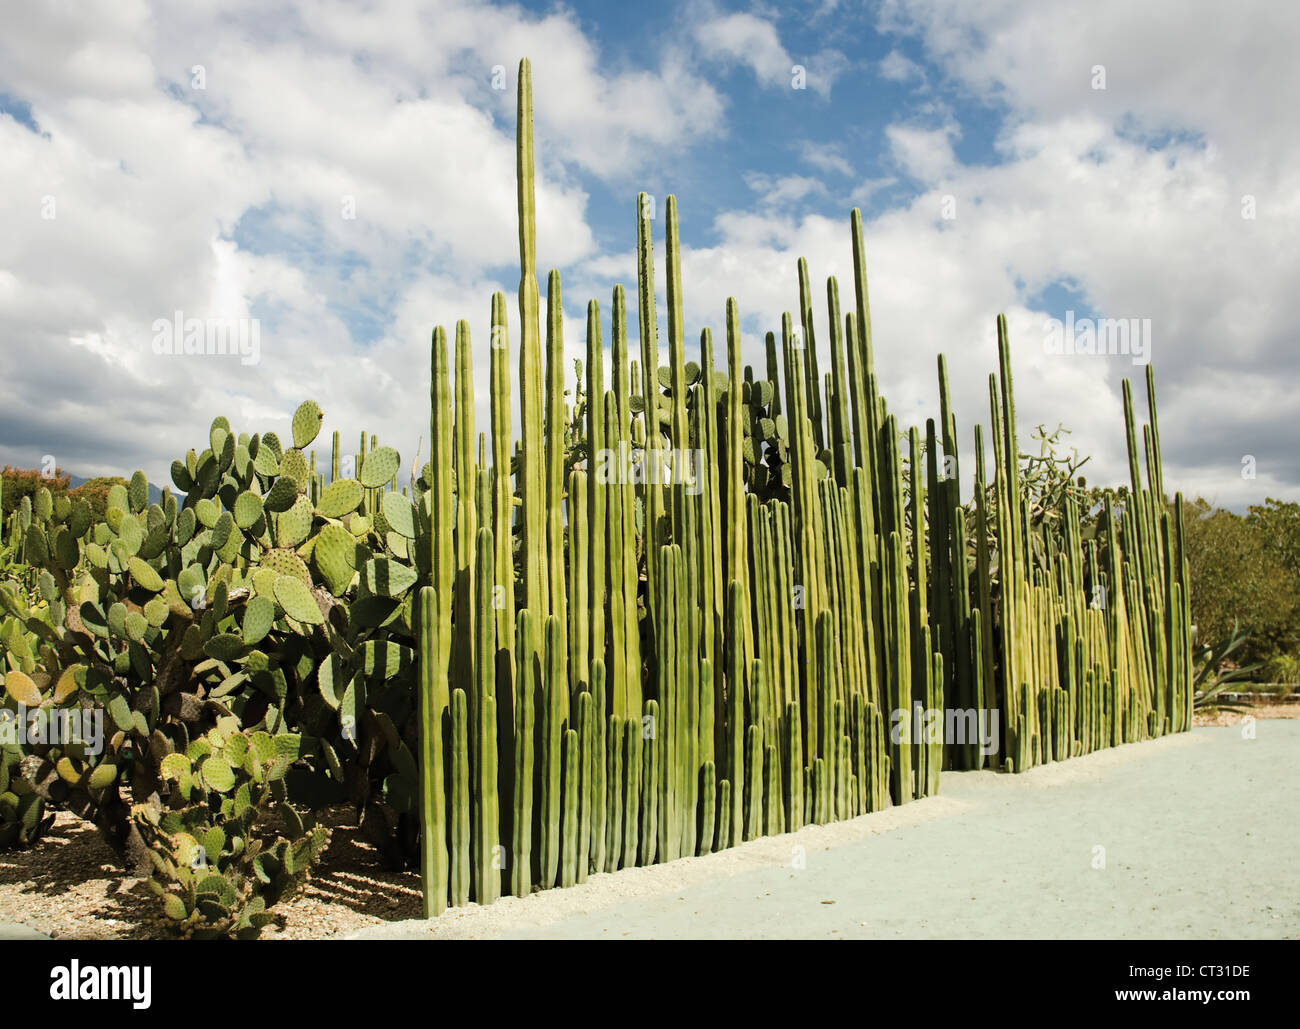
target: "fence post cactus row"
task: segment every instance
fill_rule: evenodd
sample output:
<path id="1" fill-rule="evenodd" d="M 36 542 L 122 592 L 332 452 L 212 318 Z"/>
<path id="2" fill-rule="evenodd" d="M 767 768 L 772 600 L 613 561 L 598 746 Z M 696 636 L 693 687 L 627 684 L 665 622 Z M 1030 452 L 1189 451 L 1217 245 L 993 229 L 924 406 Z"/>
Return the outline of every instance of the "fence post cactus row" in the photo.
<path id="1" fill-rule="evenodd" d="M 1022 476 L 1006 319 L 997 318 L 998 370 L 989 380 L 992 476 L 986 463 L 984 427 L 974 425 L 973 499 L 962 504 L 957 423 L 943 357 L 938 366 L 939 421 L 903 432 L 876 383 L 862 218 L 852 212 L 853 292 L 842 318 L 837 281 L 827 281 L 827 333 L 818 332 L 807 262 L 797 263 L 799 314 L 768 335 L 764 379 L 742 364 L 740 314 L 734 299 L 725 302 L 725 367 L 715 370 L 711 332 L 702 333 L 699 363 L 686 353 L 677 198 L 666 198 L 667 366 L 660 366 L 649 197 L 637 196 L 639 362 L 629 356 L 624 288 L 612 292 L 608 371 L 598 302 L 588 303 L 585 376 L 566 403 L 559 272 L 549 273 L 544 346 L 537 277 L 531 69 L 519 64 L 517 167 L 520 259 L 520 445 L 512 449 L 505 297 L 491 298 L 491 443 L 474 448 L 469 326 L 456 325 L 454 394 L 444 329 L 433 331 L 430 488 L 418 499 L 428 583 L 419 591 L 422 815 L 425 911 L 582 881 L 588 874 L 697 854 L 935 794 L 942 769 L 1025 768 L 1191 727 L 1190 631 L 1181 496 L 1165 504 L 1153 377 L 1147 368 L 1148 423 L 1139 433 L 1128 382 L 1123 391 L 1131 478 L 1127 491 L 1086 512 L 1067 489 L 1058 523 L 1031 506 Z"/>

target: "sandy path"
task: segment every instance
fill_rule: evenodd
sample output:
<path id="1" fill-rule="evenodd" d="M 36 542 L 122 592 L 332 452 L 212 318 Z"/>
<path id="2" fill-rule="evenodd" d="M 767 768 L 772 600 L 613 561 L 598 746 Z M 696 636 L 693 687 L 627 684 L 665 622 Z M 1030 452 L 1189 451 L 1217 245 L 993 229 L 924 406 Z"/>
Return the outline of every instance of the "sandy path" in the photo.
<path id="1" fill-rule="evenodd" d="M 1300 720 L 1256 722 L 1256 739 L 1244 739 L 1239 727 L 1207 728 L 1153 742 L 1110 750 L 1013 777 L 988 773 L 944 773 L 940 796 L 863 818 L 746 844 L 717 855 L 591 877 L 585 885 L 453 911 L 431 921 L 396 922 L 364 929 L 350 938 L 890 938 L 894 937 L 1199 938 L 1300 937 L 1300 881 L 1293 873 L 1300 840 Z"/>

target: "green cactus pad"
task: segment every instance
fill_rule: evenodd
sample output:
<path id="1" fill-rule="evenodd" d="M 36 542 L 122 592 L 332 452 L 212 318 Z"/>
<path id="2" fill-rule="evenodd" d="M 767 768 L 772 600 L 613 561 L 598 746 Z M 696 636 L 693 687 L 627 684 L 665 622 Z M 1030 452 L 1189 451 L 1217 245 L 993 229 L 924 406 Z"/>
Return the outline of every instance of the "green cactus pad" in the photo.
<path id="1" fill-rule="evenodd" d="M 222 794 L 234 788 L 236 779 L 230 764 L 221 756 L 214 754 L 204 759 L 199 766 L 199 773 L 205 785 L 210 789 Z"/>
<path id="2" fill-rule="evenodd" d="M 323 624 L 324 618 L 313 594 L 301 580 L 292 576 L 284 575 L 277 579 L 274 588 L 276 600 L 285 611 L 288 616 L 296 621 L 310 625 Z"/>
<path id="3" fill-rule="evenodd" d="M 185 493 L 191 492 L 194 482 L 184 462 L 177 460 L 172 462 L 170 470 L 171 480 L 178 489 Z"/>
<path id="4" fill-rule="evenodd" d="M 275 481 L 266 495 L 263 502 L 265 511 L 276 513 L 287 511 L 295 502 L 300 494 L 299 485 L 292 477 L 281 474 Z"/>
<path id="5" fill-rule="evenodd" d="M 214 551 L 220 551 L 226 544 L 235 528 L 233 514 L 224 510 L 211 530 L 210 545 Z"/>
<path id="6" fill-rule="evenodd" d="M 127 487 L 120 483 L 114 483 L 110 486 L 106 500 L 106 508 L 127 511 L 129 508 L 129 503 Z"/>
<path id="7" fill-rule="evenodd" d="M 6 674 L 4 682 L 5 690 L 10 698 L 29 707 L 38 707 L 42 701 L 41 692 L 33 680 L 21 671 L 13 670 Z"/>
<path id="8" fill-rule="evenodd" d="M 298 496 L 291 508 L 276 518 L 276 540 L 279 547 L 292 548 L 299 546 L 309 537 L 313 519 L 313 509 L 309 500 L 303 496 Z"/>
<path id="9" fill-rule="evenodd" d="M 346 686 L 350 681 L 352 672 L 344 668 L 340 660 L 336 655 L 321 663 L 318 673 L 318 684 L 321 696 L 327 705 L 333 710 L 338 710 L 340 703 L 338 691 L 338 686 Z"/>
<path id="10" fill-rule="evenodd" d="M 137 585 L 150 592 L 157 593 L 163 589 L 164 581 L 157 571 L 138 557 L 131 557 L 128 564 L 130 575 Z"/>
<path id="11" fill-rule="evenodd" d="M 144 530 L 135 517 L 129 515 L 122 518 L 118 532 L 119 541 L 123 544 L 129 556 L 137 554 L 144 542 L 145 536 Z M 40 531 L 34 528 L 33 532 Z"/>
<path id="12" fill-rule="evenodd" d="M 418 573 L 410 567 L 385 558 L 377 558 L 366 561 L 362 574 L 367 588 L 379 596 L 397 597 L 414 585 L 418 578 Z"/>
<path id="13" fill-rule="evenodd" d="M 270 446 L 261 445 L 253 459 L 253 468 L 256 473 L 264 478 L 269 478 L 278 474 L 280 469 L 278 456 Z"/>
<path id="14" fill-rule="evenodd" d="M 120 694 L 112 697 L 106 707 L 107 712 L 114 725 L 124 732 L 132 730 L 133 725 L 132 711 L 126 698 Z"/>
<path id="15" fill-rule="evenodd" d="M 185 775 L 190 773 L 192 765 L 191 759 L 184 754 L 175 752 L 165 756 L 160 763 L 159 768 L 160 774 L 165 780 L 178 781 Z"/>
<path id="16" fill-rule="evenodd" d="M 323 414 L 319 406 L 313 401 L 307 400 L 300 405 L 293 416 L 291 425 L 294 447 L 300 449 L 307 447 L 318 435 L 323 419 Z"/>
<path id="17" fill-rule="evenodd" d="M 179 512 L 176 522 L 175 533 L 175 540 L 176 544 L 183 547 L 192 538 L 197 526 L 197 516 L 194 508 L 185 508 Z"/>
<path id="18" fill-rule="evenodd" d="M 342 596 L 351 582 L 355 571 L 357 543 L 355 537 L 340 525 L 329 524 L 324 527 L 315 539 L 312 560 L 332 594 L 337 597 Z"/>
<path id="19" fill-rule="evenodd" d="M 170 606 L 163 596 L 155 596 L 146 603 L 144 609 L 144 614 L 150 626 L 157 628 L 164 624 L 170 614 Z"/>
<path id="20" fill-rule="evenodd" d="M 312 581 L 308 567 L 298 555 L 289 550 L 277 549 L 264 551 L 261 559 L 263 567 L 273 569 L 281 576 L 290 576 L 297 579 L 306 586 L 310 586 Z"/>
<path id="21" fill-rule="evenodd" d="M 243 637 L 236 633 L 221 633 L 210 638 L 203 646 L 203 652 L 209 657 L 228 663 L 241 657 L 246 650 Z"/>
<path id="22" fill-rule="evenodd" d="M 275 617 L 275 603 L 263 595 L 251 598 L 246 607 L 242 627 L 243 641 L 246 646 L 253 647 L 258 645 L 266 636 L 272 628 Z"/>
<path id="23" fill-rule="evenodd" d="M 136 611 L 131 611 L 126 616 L 124 626 L 127 636 L 132 642 L 139 643 L 143 641 L 149 629 L 149 623 L 143 613 Z"/>
<path id="24" fill-rule="evenodd" d="M 355 479 L 340 479 L 329 484 L 321 495 L 317 507 L 317 513 L 326 518 L 340 519 L 355 510 L 362 500 L 363 494 L 363 484 Z"/>
<path id="25" fill-rule="evenodd" d="M 280 573 L 270 567 L 258 568 L 252 575 L 253 591 L 259 596 L 274 600 L 274 583 Z"/>
<path id="26" fill-rule="evenodd" d="M 111 763 L 104 762 L 99 764 L 91 771 L 88 781 L 89 787 L 96 790 L 105 789 L 117 779 L 117 766 Z"/>
<path id="27" fill-rule="evenodd" d="M 128 488 L 128 500 L 130 512 L 137 513 L 143 511 L 148 503 L 149 485 L 147 479 L 142 471 L 136 470 L 132 476 Z"/>
<path id="28" fill-rule="evenodd" d="M 400 465 L 400 454 L 392 447 L 382 446 L 367 454 L 359 471 L 360 483 L 367 488 L 378 488 L 390 481 L 397 472 Z"/>
<path id="29" fill-rule="evenodd" d="M 400 493 L 390 491 L 384 494 L 381 503 L 381 512 L 390 529 L 409 539 L 415 539 L 415 510 L 410 501 Z"/>
<path id="30" fill-rule="evenodd" d="M 115 636 L 125 636 L 125 621 L 128 610 L 125 604 L 119 601 L 110 606 L 107 613 L 107 623 L 110 630 Z"/>
<path id="31" fill-rule="evenodd" d="M 222 513 L 219 505 L 211 499 L 205 498 L 199 500 L 193 509 L 200 524 L 209 529 L 214 527 Z"/>
<path id="32" fill-rule="evenodd" d="M 304 491 L 305 487 L 311 480 L 311 473 L 305 457 L 301 451 L 295 448 L 287 451 L 280 460 L 281 477 L 286 476 L 293 479 L 297 484 L 300 493 Z"/>
<path id="33" fill-rule="evenodd" d="M 364 644 L 361 651 L 363 672 L 368 676 L 376 676 L 385 680 L 390 679 L 415 666 L 415 654 L 413 650 L 398 645 L 388 640 L 370 640 Z"/>
<path id="34" fill-rule="evenodd" d="M 235 523 L 238 528 L 246 530 L 253 526 L 263 515 L 263 500 L 258 494 L 246 491 L 240 494 L 236 500 L 233 511 Z"/>

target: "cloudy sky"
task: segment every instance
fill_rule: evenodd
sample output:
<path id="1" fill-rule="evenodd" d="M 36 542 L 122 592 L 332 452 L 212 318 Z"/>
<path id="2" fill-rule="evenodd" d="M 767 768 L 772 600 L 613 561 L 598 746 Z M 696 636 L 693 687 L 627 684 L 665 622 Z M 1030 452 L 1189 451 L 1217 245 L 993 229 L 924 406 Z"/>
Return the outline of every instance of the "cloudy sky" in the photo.
<path id="1" fill-rule="evenodd" d="M 43 0 L 3 0 L 0 70 L 0 462 L 36 468 L 47 454 L 75 474 L 127 474 L 140 466 L 161 486 L 171 459 L 204 444 L 211 417 L 223 413 L 239 431 L 280 431 L 301 399 L 315 398 L 352 447 L 363 426 L 410 457 L 428 422 L 429 332 L 467 318 L 473 328 L 484 428 L 490 294 L 500 288 L 511 300 L 511 341 L 518 342 L 513 143 L 517 60 L 533 60 L 538 146 L 539 262 L 563 271 L 567 345 L 580 356 L 589 297 L 607 309 L 615 282 L 634 290 L 636 191 L 679 197 L 688 339 L 708 325 L 721 340 L 726 297 L 738 298 L 749 359 L 762 368 L 761 336 L 797 305 L 796 259 L 808 258 L 824 341 L 826 276 L 851 283 L 849 210 L 861 207 L 866 224 L 876 358 L 883 391 L 905 423 L 936 412 L 935 354 L 948 354 L 964 453 L 975 421 L 988 421 L 986 375 L 996 365 L 995 314 L 1009 317 L 1023 447 L 1034 424 L 1065 424 L 1096 482 L 1126 478 L 1119 383 L 1145 374 L 1133 357 L 1048 353 L 1049 319 L 1150 319 L 1144 339 L 1156 368 L 1167 486 L 1231 507 L 1300 494 L 1299 341 L 1288 307 L 1300 278 L 1299 12 L 1273 0 L 1227 4 L 1197 0 L 1008 0 L 752 5 L 693 0 L 655 5 L 466 3 L 461 0 Z M 156 354 L 156 324 L 177 314 L 218 324 L 258 319 L 260 359 Z"/>

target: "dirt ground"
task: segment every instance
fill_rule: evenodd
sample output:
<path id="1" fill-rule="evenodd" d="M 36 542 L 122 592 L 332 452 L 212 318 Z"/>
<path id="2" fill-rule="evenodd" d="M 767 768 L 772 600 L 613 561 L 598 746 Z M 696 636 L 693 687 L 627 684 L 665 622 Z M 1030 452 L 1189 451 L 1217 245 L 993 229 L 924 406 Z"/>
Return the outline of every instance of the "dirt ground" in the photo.
<path id="1" fill-rule="evenodd" d="M 322 820 L 335 831 L 320 867 L 300 897 L 278 907 L 283 923 L 264 930 L 263 939 L 318 939 L 396 935 L 491 936 L 536 930 L 545 936 L 543 927 L 645 898 L 701 887 L 788 863 L 792 845 L 820 851 L 852 845 L 953 816 L 984 795 L 968 795 L 972 783 L 997 791 L 1036 783 L 1089 781 L 1122 758 L 1125 764 L 1177 744 L 1179 736 L 1109 751 L 1012 777 L 983 773 L 945 773 L 941 796 L 846 822 L 807 827 L 796 834 L 757 840 L 715 855 L 591 877 L 584 886 L 504 899 L 487 909 L 472 905 L 427 923 L 420 921 L 420 886 L 417 872 L 393 873 L 380 867 L 372 847 L 361 839 L 348 809 L 335 809 Z M 142 939 L 168 936 L 156 899 L 139 879 L 120 877 L 112 856 L 91 826 L 65 811 L 35 849 L 0 854 L 0 923 L 24 925 L 55 938 L 96 939 Z M 1300 718 L 1300 703 L 1253 707 L 1249 714 L 1257 720 Z M 1240 724 L 1240 714 L 1223 713 L 1196 717 L 1197 726 L 1222 727 Z"/>
<path id="2" fill-rule="evenodd" d="M 90 939 L 144 939 L 170 936 L 158 902 L 140 878 L 122 878 L 113 855 L 91 824 L 62 811 L 45 837 L 31 850 L 0 853 L 0 922 L 24 924 L 55 938 Z M 394 873 L 379 867 L 373 847 L 362 840 L 355 825 L 349 825 L 351 810 L 344 807 L 327 813 L 320 821 L 333 829 L 333 838 L 314 877 L 298 897 L 275 908 L 284 915 L 283 925 L 265 928 L 262 939 L 319 939 L 342 935 L 392 920 L 417 918 L 421 912 L 419 872 Z"/>

